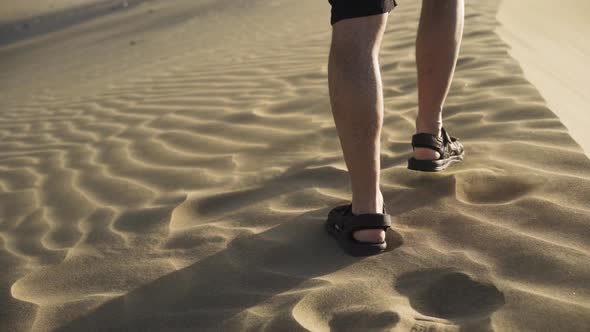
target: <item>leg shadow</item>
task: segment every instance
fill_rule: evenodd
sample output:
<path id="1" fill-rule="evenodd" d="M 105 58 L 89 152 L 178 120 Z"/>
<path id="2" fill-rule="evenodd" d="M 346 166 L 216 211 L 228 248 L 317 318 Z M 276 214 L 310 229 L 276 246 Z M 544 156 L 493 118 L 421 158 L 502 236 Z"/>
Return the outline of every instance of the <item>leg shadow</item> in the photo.
<path id="1" fill-rule="evenodd" d="M 391 176 L 396 184 L 400 184 L 401 188 L 397 189 L 392 193 L 384 193 L 388 212 L 397 215 L 428 206 L 434 206 L 442 199 L 449 197 L 454 197 L 456 194 L 456 179 L 454 174 L 435 174 L 413 171 L 401 170 Z"/>
<path id="2" fill-rule="evenodd" d="M 337 245 L 323 229 L 328 210 L 322 209 L 303 214 L 259 234 L 237 238 L 229 244 L 228 248 L 178 271 L 162 277 L 125 295 L 107 302 L 89 314 L 73 321 L 58 329 L 58 331 L 86 331 L 123 330 L 127 331 L 166 330 L 215 330 L 225 321 L 237 314 L 261 302 L 306 283 L 311 287 L 324 281 L 311 279 L 336 271 L 361 259 L 348 256 L 341 252 Z M 389 244 L 390 250 L 401 244 L 394 241 L 402 235 L 393 235 Z"/>
<path id="3" fill-rule="evenodd" d="M 400 277 L 395 287 L 401 294 L 409 298 L 411 306 L 418 312 L 427 316 L 449 320 L 460 327 L 460 331 L 481 332 L 493 331 L 491 324 L 491 314 L 505 304 L 504 295 L 494 285 L 473 280 L 469 275 L 449 269 L 432 269 L 408 273 Z"/>

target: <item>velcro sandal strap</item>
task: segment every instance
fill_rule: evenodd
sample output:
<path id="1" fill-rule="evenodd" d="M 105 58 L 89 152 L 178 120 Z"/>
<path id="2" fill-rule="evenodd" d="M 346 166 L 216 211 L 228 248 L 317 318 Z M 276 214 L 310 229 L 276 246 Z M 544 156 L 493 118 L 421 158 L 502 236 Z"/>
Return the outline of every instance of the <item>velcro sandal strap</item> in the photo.
<path id="1" fill-rule="evenodd" d="M 434 150 L 438 152 L 442 155 L 444 150 L 443 137 L 437 137 L 431 134 L 425 133 L 419 133 L 412 136 L 412 144 L 413 148 L 419 147 L 424 148 L 428 148 Z"/>
<path id="2" fill-rule="evenodd" d="M 463 145 L 458 141 L 460 140 L 456 137 L 450 136 L 448 132 L 443 127 L 442 130 L 443 144 L 448 146 L 448 153 L 452 155 L 453 154 L 461 154 L 463 151 Z"/>
<path id="3" fill-rule="evenodd" d="M 342 218 L 342 226 L 344 232 L 354 232 L 358 230 L 369 229 L 385 229 L 391 226 L 391 220 L 390 215 L 386 214 L 375 214 L 370 213 L 366 214 L 362 214 L 351 216 L 346 216 Z"/>

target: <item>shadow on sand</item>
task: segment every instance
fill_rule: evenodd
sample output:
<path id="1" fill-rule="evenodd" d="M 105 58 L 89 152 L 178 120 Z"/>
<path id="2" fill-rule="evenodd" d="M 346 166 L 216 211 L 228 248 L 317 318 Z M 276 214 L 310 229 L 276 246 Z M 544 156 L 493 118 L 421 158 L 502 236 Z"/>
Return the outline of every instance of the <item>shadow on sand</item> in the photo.
<path id="1" fill-rule="evenodd" d="M 235 239 L 226 249 L 178 271 L 162 277 L 125 295 L 103 304 L 94 311 L 63 326 L 57 331 L 127 330 L 170 330 L 174 329 L 213 330 L 222 322 L 247 309 L 267 299 L 296 287 L 309 280 L 338 270 L 362 259 L 345 255 L 323 229 L 327 208 L 305 213 L 262 233 Z M 401 235 L 391 230 L 387 238 L 389 250 L 393 250 L 402 244 Z"/>
<path id="2" fill-rule="evenodd" d="M 122 296 L 106 302 L 93 311 L 60 327 L 57 331 L 70 331 L 123 330 L 127 331 L 166 330 L 220 330 L 222 324 L 238 314 L 275 296 L 296 288 L 314 287 L 325 281 L 312 279 L 337 271 L 362 259 L 346 256 L 323 228 L 329 208 L 324 208 L 299 215 L 261 233 L 236 238 L 223 250 L 182 269 L 157 279 Z M 396 287 L 400 293 L 408 297 L 413 308 L 424 315 L 449 320 L 460 326 L 462 331 L 489 331 L 491 313 L 504 304 L 504 296 L 493 286 L 473 281 L 465 274 L 448 270 L 416 271 L 401 277 Z M 214 215 L 220 211 L 233 210 L 285 192 L 285 183 L 294 183 L 303 188 L 308 181 L 317 184 L 318 176 L 327 182 L 340 183 L 344 175 L 328 167 L 321 167 L 310 170 L 292 169 L 281 177 L 257 189 L 228 193 L 208 198 L 193 207 L 203 216 Z M 389 212 L 395 216 L 455 194 L 455 177 L 451 176 L 424 176 L 402 180 L 404 187 L 393 197 L 386 198 Z M 388 252 L 402 246 L 403 238 L 394 228 L 387 232 Z M 395 313 L 386 313 L 378 317 L 384 325 L 395 325 L 401 318 Z M 336 317 L 331 323 L 332 327 L 348 325 L 350 317 Z M 291 321 L 293 328 L 301 326 Z"/>

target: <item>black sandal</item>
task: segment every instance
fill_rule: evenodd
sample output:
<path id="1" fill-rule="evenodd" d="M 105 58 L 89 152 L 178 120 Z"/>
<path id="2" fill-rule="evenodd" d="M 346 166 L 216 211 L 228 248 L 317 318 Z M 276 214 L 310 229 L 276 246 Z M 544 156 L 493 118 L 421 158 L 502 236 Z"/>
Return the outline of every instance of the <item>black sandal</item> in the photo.
<path id="1" fill-rule="evenodd" d="M 435 160 L 419 160 L 412 157 L 408 160 L 408 169 L 434 172 L 441 171 L 445 169 L 453 163 L 462 161 L 464 157 L 464 148 L 457 138 L 449 135 L 444 128 L 441 129 L 442 135 L 443 136 L 439 137 L 426 133 L 419 133 L 412 136 L 412 146 L 414 150 L 417 147 L 432 149 L 440 153 L 440 158 Z"/>
<path id="2" fill-rule="evenodd" d="M 383 206 L 383 214 L 377 213 L 369 213 L 356 215 L 352 214 L 352 204 L 347 204 L 335 208 L 330 211 L 326 223 L 326 229 L 338 242 L 344 251 L 353 256 L 365 256 L 374 255 L 382 252 L 386 249 L 387 245 L 385 241 L 378 243 L 364 242 L 356 240 L 353 236 L 353 233 L 359 230 L 370 229 L 381 229 L 385 231 L 391 227 L 391 217 L 386 213 L 385 206 Z"/>

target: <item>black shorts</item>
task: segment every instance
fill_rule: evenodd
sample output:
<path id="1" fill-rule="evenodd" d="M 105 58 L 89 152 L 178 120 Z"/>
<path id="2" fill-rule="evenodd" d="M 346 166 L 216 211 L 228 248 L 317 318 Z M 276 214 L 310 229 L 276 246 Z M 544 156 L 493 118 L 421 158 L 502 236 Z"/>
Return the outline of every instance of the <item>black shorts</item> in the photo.
<path id="1" fill-rule="evenodd" d="M 390 12 L 397 4 L 395 0 L 328 0 L 331 5 L 331 25 L 343 19 L 358 17 L 374 15 Z"/>

